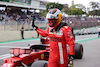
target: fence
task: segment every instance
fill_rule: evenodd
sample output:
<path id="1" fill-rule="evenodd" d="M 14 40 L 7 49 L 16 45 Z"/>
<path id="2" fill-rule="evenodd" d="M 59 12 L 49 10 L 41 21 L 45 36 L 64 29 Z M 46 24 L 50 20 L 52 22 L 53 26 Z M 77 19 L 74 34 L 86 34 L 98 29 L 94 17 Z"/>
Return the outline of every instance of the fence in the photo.
<path id="1" fill-rule="evenodd" d="M 0 31 L 20 31 L 20 30 L 22 26 L 23 25 L 24 25 L 24 29 L 27 30 L 32 30 L 33 29 L 31 25 L 32 23 L 33 22 L 28 23 L 30 22 L 26 22 L 20 21 L 21 22 L 11 21 L 13 22 L 5 21 L 0 21 Z M 35 25 L 42 29 L 44 29 L 48 26 L 46 22 L 44 21 L 37 21 L 36 20 Z"/>

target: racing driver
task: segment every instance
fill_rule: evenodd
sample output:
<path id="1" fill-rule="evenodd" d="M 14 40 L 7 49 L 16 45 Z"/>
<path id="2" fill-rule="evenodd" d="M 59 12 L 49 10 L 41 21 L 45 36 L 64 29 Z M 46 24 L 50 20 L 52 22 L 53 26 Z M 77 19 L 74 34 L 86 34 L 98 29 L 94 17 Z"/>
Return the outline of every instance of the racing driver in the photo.
<path id="1" fill-rule="evenodd" d="M 62 20 L 62 14 L 60 10 L 55 8 L 56 9 L 52 9 L 47 13 L 46 18 L 48 21 L 48 23 L 49 27 L 45 30 L 43 30 L 34 25 L 34 24 L 33 22 L 32 26 L 36 31 L 37 33 L 44 37 L 47 37 L 48 36 L 50 40 L 50 52 L 49 56 L 48 67 L 67 67 L 68 63 L 70 58 L 74 56 L 75 52 L 74 44 L 74 40 L 72 32 L 72 29 L 65 24 L 67 23 L 63 23 L 61 22 Z M 70 45 L 69 46 L 69 53 L 67 52 L 67 48 L 66 44 Z"/>

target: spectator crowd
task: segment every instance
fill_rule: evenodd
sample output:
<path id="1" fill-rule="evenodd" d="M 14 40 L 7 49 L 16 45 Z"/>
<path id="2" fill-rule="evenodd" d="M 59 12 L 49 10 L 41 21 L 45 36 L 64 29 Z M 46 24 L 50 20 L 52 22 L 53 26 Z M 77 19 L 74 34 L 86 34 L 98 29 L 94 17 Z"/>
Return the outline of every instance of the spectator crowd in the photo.
<path id="1" fill-rule="evenodd" d="M 37 13 L 33 14 L 33 13 L 28 11 L 28 12 L 23 11 L 19 10 L 6 10 L 8 11 L 4 10 L 0 10 L 0 21 L 2 21 L 7 22 L 4 24 L 30 24 L 31 20 L 32 20 L 32 16 L 35 16 L 36 17 L 36 21 L 45 21 L 44 15 L 43 17 L 41 14 Z M 65 22 L 73 28 L 77 28 L 75 29 L 79 28 L 83 28 L 92 27 L 100 25 L 100 16 L 99 18 L 95 17 L 65 17 Z M 0 22 L 1 25 L 3 23 L 1 22 Z"/>
<path id="2" fill-rule="evenodd" d="M 24 24 L 21 22 L 28 23 L 26 24 L 30 23 L 31 19 L 32 21 L 32 16 L 34 15 L 35 16 L 37 21 L 44 21 L 45 19 L 42 15 L 38 14 L 39 13 L 34 14 L 33 13 L 28 11 L 28 12 L 23 11 L 19 10 L 10 10 L 4 11 L 6 10 L 0 10 L 0 21 L 7 21 L 6 25 L 7 24 L 10 24 L 12 21 L 12 23 L 16 24 L 17 21 L 18 24 Z M 15 22 L 15 23 L 14 23 L 14 22 Z"/>
<path id="3" fill-rule="evenodd" d="M 86 28 L 93 27 L 100 25 L 100 18 L 94 17 L 66 17 L 65 20 L 65 22 L 69 24 L 72 28 L 80 28 L 78 29 L 82 28 Z"/>

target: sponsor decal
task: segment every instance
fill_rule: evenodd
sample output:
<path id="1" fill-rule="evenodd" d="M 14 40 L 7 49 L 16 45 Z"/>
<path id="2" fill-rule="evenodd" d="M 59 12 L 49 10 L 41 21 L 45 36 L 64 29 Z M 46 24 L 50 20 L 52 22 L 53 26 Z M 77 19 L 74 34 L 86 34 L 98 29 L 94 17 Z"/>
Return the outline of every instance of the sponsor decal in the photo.
<path id="1" fill-rule="evenodd" d="M 14 66 L 10 63 L 6 63 L 1 66 L 2 67 L 10 67 Z"/>
<path id="2" fill-rule="evenodd" d="M 51 37 L 50 35 L 50 41 L 59 42 L 63 41 L 62 40 L 59 36 L 59 38 L 55 37 Z"/>
<path id="3" fill-rule="evenodd" d="M 73 35 L 71 30 L 68 30 L 68 36 L 71 38 L 73 38 Z"/>
<path id="4" fill-rule="evenodd" d="M 56 31 L 57 36 L 59 36 L 63 35 L 63 32 L 61 31 L 57 32 Z"/>

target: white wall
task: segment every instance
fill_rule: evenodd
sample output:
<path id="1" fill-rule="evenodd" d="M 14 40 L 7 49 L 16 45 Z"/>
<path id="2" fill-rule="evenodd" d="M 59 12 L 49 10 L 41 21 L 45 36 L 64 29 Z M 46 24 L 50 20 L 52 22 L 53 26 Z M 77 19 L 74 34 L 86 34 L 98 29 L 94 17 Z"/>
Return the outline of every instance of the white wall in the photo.
<path id="1" fill-rule="evenodd" d="M 40 5 L 40 1 L 38 0 L 32 0 L 31 3 L 31 5 L 25 5 L 17 4 L 13 3 L 5 2 L 0 1 L 1 6 L 2 5 L 13 6 L 26 8 L 30 8 L 39 9 L 46 10 L 46 8 L 43 8 L 38 5 Z"/>
<path id="2" fill-rule="evenodd" d="M 0 31 L 0 42 L 7 41 L 16 40 L 20 40 L 21 38 L 21 32 L 19 31 Z M 37 35 L 36 31 L 24 31 L 24 37 L 25 39 L 36 38 L 37 36 Z"/>
<path id="3" fill-rule="evenodd" d="M 40 1 L 38 0 L 32 0 L 31 3 L 31 8 L 38 9 L 46 10 L 46 7 L 40 7 Z"/>
<path id="4" fill-rule="evenodd" d="M 39 1 L 33 0 L 31 2 L 31 7 L 39 7 L 40 3 Z"/>

